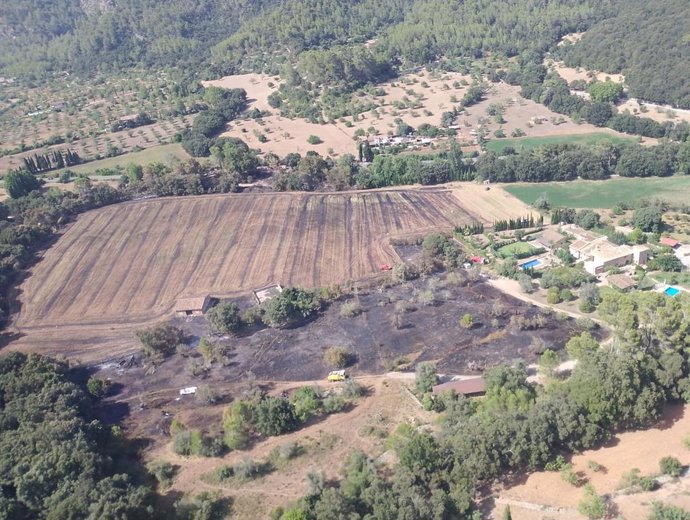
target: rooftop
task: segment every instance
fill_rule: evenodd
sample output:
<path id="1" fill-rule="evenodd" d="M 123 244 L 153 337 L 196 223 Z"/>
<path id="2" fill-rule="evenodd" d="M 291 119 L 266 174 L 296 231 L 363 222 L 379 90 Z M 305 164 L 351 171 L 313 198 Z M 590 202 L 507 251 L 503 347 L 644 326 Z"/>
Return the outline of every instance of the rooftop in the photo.
<path id="1" fill-rule="evenodd" d="M 473 377 L 451 381 L 434 386 L 432 390 L 433 394 L 439 394 L 445 391 L 452 390 L 459 394 L 467 395 L 482 394 L 486 392 L 486 382 L 483 377 L 479 376 L 477 377 Z"/>
<path id="2" fill-rule="evenodd" d="M 673 248 L 677 247 L 681 243 L 679 241 L 674 239 L 670 237 L 663 237 L 659 240 L 660 245 L 667 246 Z"/>
<path id="3" fill-rule="evenodd" d="M 185 298 L 177 300 L 174 308 L 175 312 L 196 311 L 204 310 L 210 297 L 206 295 L 202 297 L 189 298 Z"/>
<path id="4" fill-rule="evenodd" d="M 627 275 L 621 274 L 612 274 L 607 277 L 607 282 L 612 286 L 624 290 L 634 287 L 638 284 L 634 279 Z"/>

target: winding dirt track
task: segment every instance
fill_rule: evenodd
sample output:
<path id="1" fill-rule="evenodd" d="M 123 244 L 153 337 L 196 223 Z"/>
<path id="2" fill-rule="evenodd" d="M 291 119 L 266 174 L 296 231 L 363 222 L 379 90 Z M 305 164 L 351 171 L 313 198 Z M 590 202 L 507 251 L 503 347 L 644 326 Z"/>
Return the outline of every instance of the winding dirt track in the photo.
<path id="1" fill-rule="evenodd" d="M 79 217 L 37 265 L 21 288 L 21 310 L 15 321 L 15 330 L 23 335 L 15 347 L 79 355 L 85 346 L 106 345 L 119 350 L 131 340 L 132 329 L 170 314 L 177 299 L 207 294 L 224 297 L 247 295 L 251 289 L 277 281 L 286 286 L 316 287 L 356 280 L 378 273 L 380 264 L 397 262 L 398 258 L 388 239 L 392 236 L 446 229 L 475 219 L 449 189 L 436 189 L 316 194 L 249 194 L 158 199 L 119 204 L 87 213 Z"/>

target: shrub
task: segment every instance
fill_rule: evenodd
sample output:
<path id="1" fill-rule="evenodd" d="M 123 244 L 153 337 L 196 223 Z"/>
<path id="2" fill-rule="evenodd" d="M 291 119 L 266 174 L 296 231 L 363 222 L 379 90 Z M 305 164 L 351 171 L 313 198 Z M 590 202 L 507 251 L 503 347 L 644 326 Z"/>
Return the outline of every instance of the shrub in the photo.
<path id="1" fill-rule="evenodd" d="M 587 467 L 591 470 L 595 472 L 599 472 L 603 470 L 604 468 L 602 465 L 597 462 L 593 460 L 589 460 L 587 463 Z"/>
<path id="2" fill-rule="evenodd" d="M 324 361 L 330 366 L 337 368 L 343 368 L 349 366 L 354 361 L 354 355 L 346 349 L 342 347 L 331 347 L 326 350 L 324 354 Z"/>
<path id="3" fill-rule="evenodd" d="M 338 413 L 344 408 L 345 404 L 345 400 L 341 396 L 337 395 L 330 395 L 324 399 L 322 403 L 324 412 L 327 414 Z"/>
<path id="4" fill-rule="evenodd" d="M 460 318 L 459 323 L 459 325 L 464 328 L 469 329 L 474 325 L 474 319 L 472 315 L 470 314 L 465 314 Z"/>
<path id="5" fill-rule="evenodd" d="M 348 379 L 345 383 L 342 393 L 343 397 L 347 399 L 354 399 L 365 396 L 367 392 L 365 387 L 353 379 Z"/>
<path id="6" fill-rule="evenodd" d="M 149 464 L 148 469 L 151 474 L 155 477 L 159 485 L 163 488 L 167 488 L 171 486 L 176 475 L 176 468 L 169 462 L 156 461 Z"/>
<path id="7" fill-rule="evenodd" d="M 662 474 L 667 475 L 674 477 L 678 477 L 682 473 L 683 467 L 681 463 L 678 459 L 674 457 L 669 456 L 661 459 L 659 463 L 660 465 L 660 469 Z"/>
<path id="8" fill-rule="evenodd" d="M 319 136 L 314 135 L 310 135 L 307 140 L 308 143 L 313 145 L 317 145 L 322 143 L 323 142 Z"/>
<path id="9" fill-rule="evenodd" d="M 359 315 L 363 312 L 363 308 L 359 302 L 352 300 L 343 303 L 340 308 L 340 317 L 355 317 Z"/>
<path id="10" fill-rule="evenodd" d="M 102 399 L 107 393 L 110 387 L 110 381 L 101 379 L 100 378 L 90 377 L 87 383 L 87 389 L 89 394 L 96 399 Z"/>
<path id="11" fill-rule="evenodd" d="M 604 500 L 601 496 L 597 495 L 594 489 L 591 485 L 585 485 L 585 493 L 578 505 L 578 511 L 583 515 L 592 520 L 603 518 L 606 513 L 606 506 Z"/>

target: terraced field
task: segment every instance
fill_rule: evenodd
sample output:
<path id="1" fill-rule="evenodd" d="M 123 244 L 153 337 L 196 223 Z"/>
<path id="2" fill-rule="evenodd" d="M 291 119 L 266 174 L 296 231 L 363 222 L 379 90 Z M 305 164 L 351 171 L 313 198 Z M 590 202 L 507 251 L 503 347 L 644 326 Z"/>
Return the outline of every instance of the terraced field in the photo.
<path id="1" fill-rule="evenodd" d="M 160 199 L 118 204 L 82 215 L 46 254 L 22 287 L 21 310 L 15 323 L 16 329 L 25 335 L 18 344 L 51 343 L 66 334 L 65 341 L 77 331 L 96 338 L 111 333 L 89 331 L 89 326 L 111 331 L 155 320 L 169 314 L 177 298 L 208 294 L 219 296 L 247 295 L 251 289 L 273 282 L 304 287 L 316 287 L 359 279 L 376 274 L 383 263 L 394 263 L 398 260 L 388 237 L 450 228 L 474 219 L 450 190 L 434 189 L 340 194 L 252 194 Z"/>

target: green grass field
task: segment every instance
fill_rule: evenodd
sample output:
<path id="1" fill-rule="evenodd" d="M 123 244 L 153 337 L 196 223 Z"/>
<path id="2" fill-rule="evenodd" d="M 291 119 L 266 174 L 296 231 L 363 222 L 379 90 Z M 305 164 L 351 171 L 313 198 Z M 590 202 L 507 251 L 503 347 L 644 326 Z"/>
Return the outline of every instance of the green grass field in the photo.
<path id="1" fill-rule="evenodd" d="M 579 208 L 597 208 L 608 209 L 621 202 L 627 202 L 647 198 L 661 198 L 674 203 L 687 203 L 690 190 L 690 176 L 675 176 L 662 178 L 618 178 L 600 181 L 580 181 L 545 183 L 521 183 L 504 185 L 505 190 L 527 204 L 531 204 L 544 193 L 552 206 Z"/>
<path id="2" fill-rule="evenodd" d="M 498 250 L 498 254 L 502 257 L 512 256 L 518 254 L 524 254 L 531 253 L 537 249 L 534 246 L 528 243 L 524 242 L 515 242 L 502 247 Z"/>
<path id="3" fill-rule="evenodd" d="M 188 154 L 183 150 L 181 145 L 177 143 L 169 144 L 152 147 L 138 152 L 130 153 L 111 158 L 104 159 L 68 168 L 70 170 L 78 174 L 92 174 L 97 170 L 106 168 L 111 169 L 119 167 L 123 168 L 132 163 L 143 165 L 149 164 L 155 162 L 167 163 L 176 158 L 184 160 L 189 158 Z M 58 177 L 63 170 L 57 170 L 47 174 L 53 177 Z"/>
<path id="4" fill-rule="evenodd" d="M 627 137 L 601 132 L 596 133 L 560 135 L 537 137 L 512 138 L 491 140 L 486 143 L 486 147 L 487 151 L 492 151 L 496 153 L 502 152 L 505 147 L 510 146 L 514 148 L 517 152 L 535 149 L 541 146 L 557 144 L 567 144 L 590 145 L 605 141 L 609 141 L 613 143 L 630 142 L 637 141 L 632 137 Z"/>

